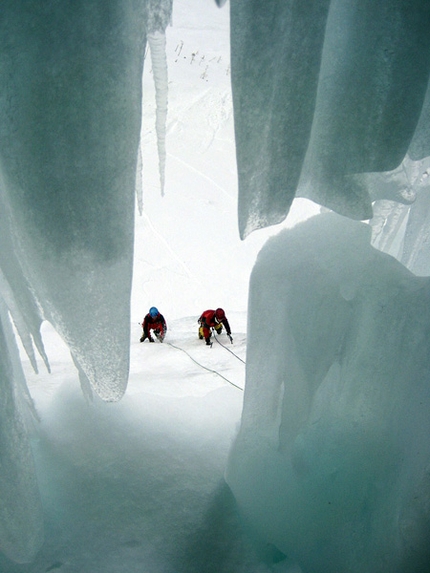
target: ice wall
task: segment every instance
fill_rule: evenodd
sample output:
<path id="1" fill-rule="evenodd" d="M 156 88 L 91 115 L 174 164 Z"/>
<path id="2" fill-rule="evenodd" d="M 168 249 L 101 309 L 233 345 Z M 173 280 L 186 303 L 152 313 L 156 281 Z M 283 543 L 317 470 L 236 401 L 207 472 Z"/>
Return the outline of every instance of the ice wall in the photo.
<path id="1" fill-rule="evenodd" d="M 134 190 L 141 115 L 141 77 L 147 33 L 157 36 L 170 19 L 172 0 L 131 0 L 127 2 L 6 0 L 2 3 L 0 21 L 0 287 L 3 304 L 2 328 L 9 329 L 9 313 L 36 370 L 35 347 L 49 368 L 39 331 L 41 322 L 49 319 L 70 347 L 85 393 L 95 392 L 105 400 L 119 400 L 125 391 L 128 376 L 129 308 L 133 250 Z M 381 193 L 380 171 L 395 170 L 408 152 L 416 162 L 428 156 L 429 100 L 426 95 L 430 63 L 430 5 L 422 0 L 392 0 L 383 3 L 333 0 L 290 1 L 231 0 L 232 77 L 239 180 L 239 223 L 241 235 L 283 220 L 295 195 L 304 195 L 353 218 L 370 217 L 373 192 Z M 17 487 L 18 506 L 2 505 L 0 545 L 14 560 L 30 560 L 41 541 L 39 510 L 19 398 L 26 390 L 15 390 L 18 377 L 11 344 L 3 344 L 1 384 L 5 388 L 1 440 L 14 435 L 2 476 L 10 470 L 24 479 Z M 348 281 L 340 300 L 334 298 L 329 313 L 343 323 L 344 301 L 351 297 Z M 165 69 L 160 65 L 159 112 L 166 113 Z M 403 527 L 420 554 L 419 529 Z M 165 155 L 162 120 L 159 124 L 161 181 Z M 416 340 L 412 323 L 404 318 L 406 339 Z M 6 500 L 11 479 L 3 479 L 1 495 Z M 298 391 L 296 416 L 307 399 Z M 15 535 L 32 510 L 22 537 Z M 162 50 L 155 50 L 155 63 L 162 64 Z M 285 348 L 280 346 L 275 354 L 282 362 Z M 269 402 L 276 421 L 278 402 Z M 325 352 L 320 352 L 321 368 L 326 364 Z M 316 365 L 306 364 L 312 378 Z M 392 559 L 403 558 L 400 548 Z M 359 313 L 357 323 L 366 332 Z"/>
<path id="2" fill-rule="evenodd" d="M 428 431 L 429 383 L 428 279 L 414 277 L 402 264 L 370 247 L 371 233 L 378 248 L 390 252 L 416 273 L 429 276 L 429 198 L 428 175 L 429 135 L 430 5 L 423 1 L 392 0 L 383 3 L 334 0 L 316 3 L 231 0 L 232 81 L 239 185 L 239 227 L 242 238 L 254 230 L 284 220 L 294 196 L 304 196 L 349 218 L 372 221 L 369 227 L 333 217 L 320 217 L 292 232 L 286 232 L 264 247 L 252 275 L 249 307 L 247 377 L 244 410 L 239 435 L 232 451 L 226 476 L 245 518 L 262 541 L 271 543 L 297 561 L 306 573 L 337 571 L 384 573 L 429 572 L 430 496 Z"/>
<path id="3" fill-rule="evenodd" d="M 410 270 L 421 277 L 430 275 L 429 242 L 430 228 L 429 224 L 430 162 L 430 157 L 417 161 L 413 161 L 408 154 L 398 169 L 391 172 L 366 175 L 369 182 L 372 177 L 371 188 L 377 192 L 373 195 L 376 200 L 373 206 L 373 217 L 370 223 L 372 227 L 372 244 L 381 250 L 394 256 L 399 260 Z"/>
<path id="4" fill-rule="evenodd" d="M 239 189 L 239 228 L 243 237 L 256 228 L 277 223 L 285 218 L 295 195 L 305 196 L 340 213 L 356 219 L 367 219 L 372 217 L 371 196 L 361 173 L 393 170 L 401 163 L 410 146 L 415 159 L 423 158 L 427 152 L 426 138 L 429 128 L 428 101 L 423 109 L 430 69 L 430 38 L 427 32 L 430 21 L 430 7 L 426 1 L 391 0 L 381 3 L 357 0 L 346 2 L 339 0 L 309 2 L 305 4 L 299 0 L 260 2 L 256 0 L 231 0 L 232 85 L 235 120 Z"/>
<path id="5" fill-rule="evenodd" d="M 33 366 L 37 370 L 35 347 L 49 368 L 39 329 L 43 320 L 50 321 L 68 345 L 79 372 L 82 387 L 88 397 L 94 391 L 105 401 L 119 400 L 126 389 L 129 366 L 130 314 L 129 309 L 133 260 L 134 200 L 137 157 L 141 126 L 142 75 L 147 32 L 157 30 L 170 19 L 172 0 L 115 2 L 69 0 L 64 2 L 7 0 L 1 6 L 0 33 L 0 287 L 3 329 L 7 327 L 10 314 Z M 3 399 L 0 433 L 2 448 L 0 484 L 0 549 L 16 561 L 31 561 L 43 538 L 37 490 L 22 410 L 16 389 L 18 372 L 13 363 L 11 344 L 2 344 L 1 386 Z"/>
<path id="6" fill-rule="evenodd" d="M 239 188 L 239 229 L 242 237 L 255 229 L 277 223 L 284 219 L 295 195 L 305 154 L 309 140 L 315 106 L 329 0 L 313 0 L 309 2 L 268 0 L 264 2 L 256 0 L 231 0 L 231 64 L 233 103 L 235 119 L 236 148 Z"/>
<path id="7" fill-rule="evenodd" d="M 25 563 L 32 559 L 43 541 L 43 519 L 41 502 L 34 470 L 33 459 L 25 421 L 26 404 L 31 406 L 31 401 L 26 391 L 26 386 L 17 348 L 5 303 L 0 296 L 0 463 L 0 551 L 18 563 Z"/>
<path id="8" fill-rule="evenodd" d="M 246 390 L 240 431 L 230 456 L 226 475 L 242 513 L 257 535 L 297 561 L 305 572 L 423 573 L 430 570 L 429 532 L 430 528 L 430 445 L 428 440 L 430 397 L 430 281 L 415 276 L 396 260 L 370 246 L 371 227 L 333 214 L 319 215 L 271 239 L 260 252 L 251 277 L 248 323 Z"/>
<path id="9" fill-rule="evenodd" d="M 118 399 L 124 392 L 128 376 L 129 300 L 132 269 L 135 171 L 140 128 L 141 79 L 145 41 L 145 11 L 142 2 L 131 2 L 127 8 L 120 3 L 111 3 L 108 8 L 100 2 L 47 2 L 4 2 L 0 24 L 1 79 L 0 110 L 0 167 L 4 230 L 11 238 L 15 262 L 8 265 L 9 280 L 19 292 L 30 291 L 27 304 L 38 308 L 40 318 L 50 320 L 67 342 L 81 371 L 81 377 L 104 399 Z M 4 245 L 4 259 L 8 258 L 9 245 Z"/>

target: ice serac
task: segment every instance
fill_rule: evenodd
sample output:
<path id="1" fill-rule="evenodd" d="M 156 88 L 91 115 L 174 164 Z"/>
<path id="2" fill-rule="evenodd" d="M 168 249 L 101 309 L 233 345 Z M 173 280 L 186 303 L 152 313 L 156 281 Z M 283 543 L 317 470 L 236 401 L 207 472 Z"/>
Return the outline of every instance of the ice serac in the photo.
<path id="1" fill-rule="evenodd" d="M 226 476 L 245 518 L 265 543 L 271 543 L 310 573 L 333 571 L 385 573 L 421 573 L 429 571 L 430 493 L 430 420 L 428 413 L 430 406 L 430 279 L 416 277 L 395 259 L 370 247 L 370 227 L 334 214 L 320 215 L 269 240 L 259 255 L 251 277 L 248 322 L 247 378 L 241 427 L 229 459 Z M 269 321 L 261 320 L 269 307 L 275 309 Z"/>
<path id="2" fill-rule="evenodd" d="M 239 228 L 242 238 L 255 229 L 280 222 L 287 214 L 296 190 L 311 131 L 329 0 L 314 0 L 304 3 L 299 0 L 288 0 L 281 2 L 274 0 L 231 0 L 231 66 L 239 192 Z"/>
<path id="3" fill-rule="evenodd" d="M 118 400 L 124 392 L 128 378 L 129 312 L 133 251 L 134 193 L 137 154 L 141 121 L 141 82 L 146 38 L 145 23 L 146 5 L 138 0 L 127 2 L 78 1 L 50 2 L 7 0 L 2 3 L 0 23 L 0 148 L 1 201 L 6 213 L 2 217 L 13 248 L 14 260 L 9 264 L 2 255 L 1 262 L 7 266 L 4 272 L 17 285 L 22 315 L 30 305 L 36 309 L 32 323 L 36 326 L 38 318 L 49 320 L 68 344 L 82 375 L 104 400 Z"/>
<path id="4" fill-rule="evenodd" d="M 0 491 L 0 551 L 12 560 L 21 563 L 31 562 L 43 541 L 43 519 L 42 508 L 34 470 L 32 454 L 24 420 L 23 409 L 26 408 L 25 383 L 18 352 L 8 315 L 8 309 L 0 296 L 0 450 L 1 454 Z"/>
<path id="5" fill-rule="evenodd" d="M 231 16 L 232 82 L 239 185 L 239 226 L 242 237 L 257 228 L 276 223 L 285 218 L 294 195 L 304 196 L 351 218 L 368 220 L 372 215 L 372 198 L 362 173 L 394 170 L 400 165 L 410 145 L 412 155 L 424 157 L 429 120 L 423 108 L 430 67 L 430 38 L 427 32 L 430 22 L 430 5 L 424 0 L 392 0 L 385 2 L 332 0 L 328 2 L 270 2 L 231 0 Z"/>

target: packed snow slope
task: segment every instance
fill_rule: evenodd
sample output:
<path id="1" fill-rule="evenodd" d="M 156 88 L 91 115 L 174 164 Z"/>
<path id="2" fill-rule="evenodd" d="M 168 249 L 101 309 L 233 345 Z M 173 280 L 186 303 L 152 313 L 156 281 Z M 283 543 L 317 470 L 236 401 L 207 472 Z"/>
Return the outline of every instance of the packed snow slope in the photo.
<path id="1" fill-rule="evenodd" d="M 30 389 L 40 416 L 32 431 L 32 443 L 39 486 L 44 510 L 45 542 L 32 563 L 19 565 L 0 555 L 0 570 L 4 573 L 42 573 L 55 570 L 70 573 L 140 573 L 144 570 L 169 573 L 234 572 L 269 573 L 270 569 L 246 537 L 231 494 L 223 478 L 228 452 L 240 418 L 245 374 L 246 342 L 246 313 L 231 312 L 227 315 L 233 328 L 234 345 L 223 334 L 210 349 L 198 339 L 196 316 L 168 320 L 168 332 L 164 343 L 139 343 L 141 327 L 132 326 L 130 365 L 131 371 L 127 392 L 120 402 L 107 404 L 96 398 L 89 404 L 80 390 L 76 372 L 66 346 L 47 322 L 42 327 L 46 347 L 54 352 L 51 358 L 52 375 L 32 373 L 29 364 L 25 364 Z M 221 344 L 234 351 L 234 356 Z"/>
<path id="2" fill-rule="evenodd" d="M 297 200 L 286 223 L 253 234 L 245 241 L 240 240 L 237 222 L 237 177 L 231 84 L 229 25 L 228 5 L 220 10 L 212 1 L 203 6 L 196 0 L 174 2 L 172 25 L 166 31 L 168 74 L 168 111 L 166 131 L 166 183 L 162 197 L 158 166 L 157 134 L 155 122 L 156 100 L 152 66 L 146 63 L 143 80 L 143 113 L 141 143 L 141 162 L 138 175 L 138 195 L 141 191 L 141 216 L 137 210 L 135 228 L 135 260 L 131 301 L 132 321 L 141 321 L 151 305 L 158 306 L 165 316 L 177 318 L 201 313 L 205 309 L 219 306 L 240 311 L 247 310 L 249 276 L 257 254 L 267 238 L 286 225 L 290 226 L 312 213 L 318 212 L 319 207 L 304 199 Z"/>

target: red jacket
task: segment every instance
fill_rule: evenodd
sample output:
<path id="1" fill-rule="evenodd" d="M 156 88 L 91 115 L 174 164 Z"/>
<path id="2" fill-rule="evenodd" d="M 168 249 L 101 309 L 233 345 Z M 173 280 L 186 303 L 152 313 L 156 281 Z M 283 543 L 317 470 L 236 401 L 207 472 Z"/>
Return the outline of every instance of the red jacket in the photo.
<path id="1" fill-rule="evenodd" d="M 158 329 L 162 335 L 167 331 L 167 326 L 164 317 L 160 313 L 154 318 L 148 313 L 144 318 L 142 325 L 144 334 L 150 339 L 150 330 Z"/>
<path id="2" fill-rule="evenodd" d="M 209 328 L 214 327 L 218 324 L 223 324 L 225 328 L 228 335 L 231 335 L 231 331 L 230 326 L 228 320 L 226 316 L 222 319 L 217 319 L 215 313 L 217 312 L 214 310 L 207 310 L 203 312 L 198 321 L 204 327 Z"/>

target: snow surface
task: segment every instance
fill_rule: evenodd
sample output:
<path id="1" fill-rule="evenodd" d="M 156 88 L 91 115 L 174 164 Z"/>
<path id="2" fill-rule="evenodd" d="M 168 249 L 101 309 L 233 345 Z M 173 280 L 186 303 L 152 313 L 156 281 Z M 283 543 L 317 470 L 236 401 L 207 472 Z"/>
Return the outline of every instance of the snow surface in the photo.
<path id="1" fill-rule="evenodd" d="M 89 404 L 81 392 L 78 375 L 66 346 L 47 322 L 41 328 L 52 374 L 39 364 L 40 374 L 35 374 L 24 351 L 20 349 L 24 370 L 41 423 L 28 419 L 45 517 L 45 543 L 32 564 L 17 564 L 0 555 L 1 573 L 39 573 L 56 570 L 68 573 L 138 573 L 265 572 L 272 569 L 265 563 L 273 560 L 271 547 L 255 548 L 246 536 L 223 477 L 227 456 L 241 417 L 245 373 L 248 281 L 257 253 L 268 237 L 278 232 L 278 227 L 256 232 L 242 243 L 237 228 L 237 189 L 229 64 L 229 10 L 201 0 L 174 0 L 173 25 L 167 29 L 167 55 L 169 79 L 165 197 L 161 196 L 155 128 L 155 96 L 150 66 L 145 62 L 142 144 L 143 215 L 136 215 L 135 260 L 131 312 L 130 378 L 126 394 L 119 403 L 106 404 L 96 397 Z M 210 350 L 197 339 L 197 319 L 203 309 L 224 306 L 232 328 L 233 346 L 225 335 Z M 153 304 L 165 315 L 169 330 L 164 344 L 139 344 L 143 316 Z M 290 225 L 319 208 L 307 201 L 298 199 L 286 225 Z M 288 570 L 285 560 L 274 569 Z"/>
<path id="2" fill-rule="evenodd" d="M 257 254 L 268 237 L 274 235 L 284 226 L 290 226 L 308 214 L 318 212 L 319 208 L 308 200 L 298 199 L 285 223 L 254 233 L 245 242 L 239 239 L 237 211 L 237 181 L 230 71 L 229 38 L 229 5 L 219 9 L 211 2 L 200 3 L 196 0 L 184 0 L 173 3 L 173 26 L 166 30 L 169 83 L 167 129 L 167 155 L 165 196 L 161 197 L 155 125 L 155 98 L 151 71 L 145 61 L 142 145 L 143 216 L 137 215 L 135 240 L 136 250 L 131 312 L 133 318 L 141 321 L 149 306 L 156 305 L 167 318 L 200 314 L 205 309 L 217 306 L 246 312 L 249 276 Z"/>

